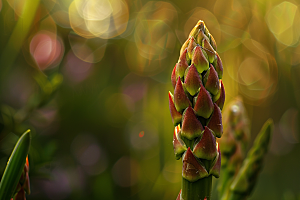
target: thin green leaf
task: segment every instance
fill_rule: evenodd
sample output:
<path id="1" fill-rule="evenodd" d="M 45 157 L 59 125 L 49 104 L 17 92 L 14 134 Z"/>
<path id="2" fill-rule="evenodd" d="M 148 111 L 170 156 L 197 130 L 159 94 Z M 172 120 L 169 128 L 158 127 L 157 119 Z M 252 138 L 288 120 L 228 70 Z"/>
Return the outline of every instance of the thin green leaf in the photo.
<path id="1" fill-rule="evenodd" d="M 28 153 L 31 139 L 30 130 L 27 130 L 20 138 L 16 144 L 7 164 L 6 168 L 3 175 L 0 185 L 0 199 L 3 200 L 10 200 L 14 194 L 16 188 L 24 168 L 25 163 Z"/>

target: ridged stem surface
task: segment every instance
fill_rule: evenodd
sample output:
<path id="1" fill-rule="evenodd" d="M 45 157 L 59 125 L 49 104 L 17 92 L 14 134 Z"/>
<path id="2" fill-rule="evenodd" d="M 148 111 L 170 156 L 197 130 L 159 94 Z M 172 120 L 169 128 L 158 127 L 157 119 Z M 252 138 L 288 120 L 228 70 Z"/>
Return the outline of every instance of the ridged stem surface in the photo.
<path id="1" fill-rule="evenodd" d="M 211 175 L 207 177 L 199 180 L 195 182 L 191 182 L 183 178 L 182 181 L 182 187 L 181 200 L 204 200 L 205 198 L 208 200 L 212 199 L 211 198 L 212 184 L 212 177 Z"/>

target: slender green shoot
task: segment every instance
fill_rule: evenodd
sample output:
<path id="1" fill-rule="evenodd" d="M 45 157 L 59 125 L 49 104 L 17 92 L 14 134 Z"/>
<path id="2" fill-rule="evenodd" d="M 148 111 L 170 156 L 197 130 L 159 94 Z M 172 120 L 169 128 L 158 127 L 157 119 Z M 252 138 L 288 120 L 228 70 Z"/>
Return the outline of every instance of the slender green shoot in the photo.
<path id="1" fill-rule="evenodd" d="M 3 175 L 0 184 L 0 199 L 3 200 L 10 200 L 13 196 L 20 178 L 23 171 L 26 160 L 26 158 L 28 154 L 31 140 L 31 137 L 30 130 L 27 130 L 20 138 L 16 144 L 10 157 Z"/>

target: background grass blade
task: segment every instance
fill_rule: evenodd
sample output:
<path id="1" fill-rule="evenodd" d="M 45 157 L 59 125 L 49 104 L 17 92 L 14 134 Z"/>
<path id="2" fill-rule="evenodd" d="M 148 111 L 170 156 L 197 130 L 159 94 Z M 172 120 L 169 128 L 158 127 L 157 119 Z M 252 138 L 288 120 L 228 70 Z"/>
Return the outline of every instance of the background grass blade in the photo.
<path id="1" fill-rule="evenodd" d="M 268 152 L 269 146 L 273 131 L 273 121 L 270 119 L 265 122 L 265 123 L 260 132 L 257 136 L 254 143 L 247 156 L 246 160 L 244 160 L 243 165 L 231 185 L 230 191 L 229 200 L 239 200 L 246 199 L 251 193 L 254 187 L 258 177 L 258 175 L 262 168 L 263 164 L 263 160 L 267 152 Z"/>
<path id="2" fill-rule="evenodd" d="M 3 175 L 0 185 L 0 199 L 3 200 L 10 200 L 10 199 L 13 195 L 18 183 L 25 165 L 26 157 L 28 154 L 31 139 L 30 130 L 27 130 L 20 138 L 16 144 L 7 164 L 6 168 Z"/>

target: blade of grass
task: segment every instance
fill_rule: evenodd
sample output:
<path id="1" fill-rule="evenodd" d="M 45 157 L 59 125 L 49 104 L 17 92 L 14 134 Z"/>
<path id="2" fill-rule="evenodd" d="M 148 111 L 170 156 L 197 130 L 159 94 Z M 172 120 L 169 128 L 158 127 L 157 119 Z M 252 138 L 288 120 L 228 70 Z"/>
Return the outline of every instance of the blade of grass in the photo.
<path id="1" fill-rule="evenodd" d="M 31 139 L 30 130 L 27 130 L 20 138 L 16 144 L 7 164 L 6 168 L 3 175 L 0 185 L 0 199 L 3 200 L 10 200 L 14 193 L 22 173 L 29 150 Z"/>

